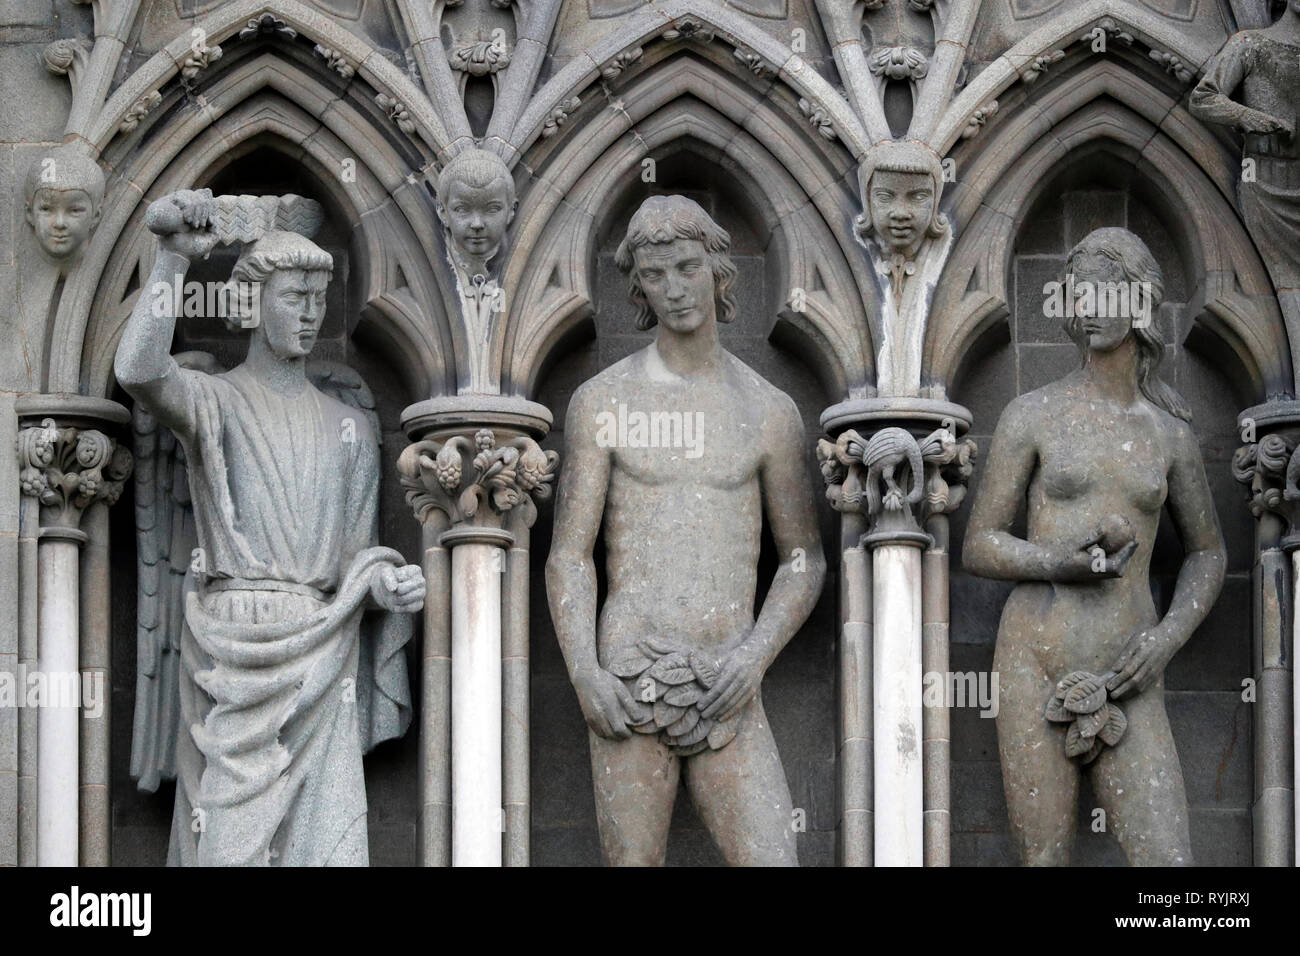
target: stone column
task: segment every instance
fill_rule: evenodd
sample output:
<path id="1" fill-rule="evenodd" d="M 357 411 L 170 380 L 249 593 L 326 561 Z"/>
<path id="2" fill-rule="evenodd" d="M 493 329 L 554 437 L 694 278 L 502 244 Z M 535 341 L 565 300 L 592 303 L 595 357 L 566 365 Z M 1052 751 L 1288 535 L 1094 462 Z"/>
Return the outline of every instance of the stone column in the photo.
<path id="1" fill-rule="evenodd" d="M 542 450 L 536 442 L 548 432 L 552 419 L 545 407 L 520 399 L 495 396 L 460 396 L 434 399 L 406 408 L 401 421 L 412 441 L 399 458 L 398 469 L 407 500 L 425 529 L 425 571 L 430 590 L 425 613 L 425 708 L 421 730 L 422 863 L 429 865 L 528 865 L 527 532 L 537 517 L 535 500 L 549 496 L 559 454 Z M 449 796 L 451 824 L 447 828 L 445 801 Z M 449 602 L 434 592 L 439 587 L 450 594 Z M 449 753 L 445 736 L 448 723 L 452 726 Z"/>
<path id="2" fill-rule="evenodd" d="M 1255 865 L 1291 866 L 1298 857 L 1295 794 L 1299 783 L 1294 756 L 1300 735 L 1300 725 L 1293 718 L 1297 691 L 1293 658 L 1298 621 L 1294 597 L 1300 576 L 1300 490 L 1295 469 L 1300 469 L 1300 401 L 1275 401 L 1243 411 L 1237 420 L 1245 444 L 1236 451 L 1233 463 L 1234 477 L 1249 487 L 1249 507 L 1258 520 L 1253 574 L 1253 641 L 1255 802 L 1252 809 Z"/>
<path id="3" fill-rule="evenodd" d="M 503 552 L 513 544 L 513 537 L 506 530 L 465 524 L 445 531 L 440 542 L 451 550 L 451 612 L 452 622 L 451 659 L 453 743 L 452 754 L 452 866 L 501 866 L 504 805 L 502 799 L 502 735 L 501 580 L 504 562 Z"/>
<path id="4" fill-rule="evenodd" d="M 82 797 L 81 736 L 99 743 L 100 728 L 82 728 L 83 679 L 80 652 L 83 624 L 80 565 L 82 545 L 91 539 L 80 526 L 84 512 L 95 502 L 115 503 L 132 468 L 130 451 L 93 426 L 109 422 L 122 425 L 130 419 L 125 409 L 115 403 L 79 397 L 34 396 L 16 404 L 20 422 L 18 450 L 22 492 L 39 502 L 39 538 L 36 575 L 37 661 L 35 680 L 41 691 L 36 724 L 36 863 L 42 866 L 77 865 L 80 845 L 108 848 L 107 815 L 95 813 L 92 820 L 102 833 L 83 835 L 79 807 Z M 107 747 L 94 746 L 96 764 L 91 777 L 107 785 Z M 106 656 L 91 661 L 102 682 Z M 93 862 L 102 863 L 107 854 L 95 849 Z M 107 719 L 107 701 L 96 719 Z M 105 606 L 96 600 L 94 607 L 102 612 Z M 103 533 L 103 522 L 91 523 Z M 32 674 L 25 685 L 33 687 Z"/>
<path id="5" fill-rule="evenodd" d="M 841 540 L 839 680 L 840 724 L 839 760 L 840 764 L 840 859 L 843 866 L 863 867 L 872 865 L 873 822 L 872 783 L 872 599 L 871 564 L 861 542 L 867 526 L 860 513 L 844 511 L 841 515 Z"/>
<path id="6" fill-rule="evenodd" d="M 910 866 L 947 865 L 949 836 L 947 715 L 927 715 L 921 703 L 925 668 L 943 667 L 946 687 L 947 593 L 946 523 L 935 521 L 959 505 L 975 449 L 973 443 L 957 436 L 969 428 L 969 413 L 958 405 L 922 399 L 875 399 L 847 402 L 823 412 L 822 425 L 836 440 L 819 442 L 818 453 L 832 506 L 846 515 L 860 515 L 866 526 L 857 543 L 844 540 L 846 588 L 870 587 L 870 599 L 842 593 L 841 697 L 855 718 L 854 740 L 864 732 L 860 703 L 871 700 L 872 786 L 869 795 L 848 745 L 850 728 L 845 725 L 842 746 L 842 792 L 845 811 L 843 861 L 850 865 Z M 849 812 L 871 805 L 872 851 L 849 841 L 865 839 L 860 825 L 849 823 Z M 870 615 L 870 667 L 863 667 L 859 636 L 866 629 L 858 617 Z M 858 567 L 854 547 L 870 551 L 870 572 Z M 942 541 L 923 530 L 920 521 L 941 532 Z"/>

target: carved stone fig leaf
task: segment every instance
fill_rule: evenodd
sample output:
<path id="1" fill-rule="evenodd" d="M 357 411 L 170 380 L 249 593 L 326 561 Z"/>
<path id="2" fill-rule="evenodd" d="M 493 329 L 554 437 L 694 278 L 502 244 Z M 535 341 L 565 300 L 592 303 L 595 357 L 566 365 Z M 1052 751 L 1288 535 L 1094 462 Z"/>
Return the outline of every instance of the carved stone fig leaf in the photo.
<path id="1" fill-rule="evenodd" d="M 1086 765 L 1099 756 L 1105 746 L 1113 746 L 1119 742 L 1127 726 L 1127 719 L 1119 705 L 1108 699 L 1107 683 L 1115 676 L 1114 672 L 1095 675 L 1085 671 L 1073 671 L 1060 680 L 1044 711 L 1045 720 L 1055 723 L 1068 723 L 1065 742 L 1066 756 Z"/>
<path id="2" fill-rule="evenodd" d="M 637 641 L 636 648 L 621 652 L 606 669 L 624 681 L 635 701 L 646 706 L 649 713 L 633 724 L 633 729 L 642 733 L 658 733 L 675 756 L 689 756 L 707 749 L 719 749 L 734 739 L 743 713 L 722 722 L 703 716 L 701 706 L 708 691 L 720 674 L 719 662 L 698 651 L 675 648 L 655 640 Z"/>

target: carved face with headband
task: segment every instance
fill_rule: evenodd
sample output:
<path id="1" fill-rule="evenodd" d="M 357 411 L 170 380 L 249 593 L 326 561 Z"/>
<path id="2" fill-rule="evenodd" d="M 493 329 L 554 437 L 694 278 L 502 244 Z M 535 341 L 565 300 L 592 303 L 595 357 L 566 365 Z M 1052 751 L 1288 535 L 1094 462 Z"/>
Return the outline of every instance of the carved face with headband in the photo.
<path id="1" fill-rule="evenodd" d="M 873 146 L 864 157 L 858 175 L 864 212 L 855 220 L 858 233 L 863 239 L 874 238 L 883 254 L 914 258 L 926 238 L 939 238 L 949 230 L 948 219 L 938 208 L 943 184 L 942 167 L 938 155 L 921 143 L 910 141 L 884 141 Z"/>
<path id="2" fill-rule="evenodd" d="M 105 193 L 105 176 L 99 165 L 86 155 L 61 147 L 37 159 L 28 170 L 25 182 L 25 219 L 32 228 L 43 251 L 55 261 L 65 261 L 76 257 L 100 218 L 100 209 Z"/>

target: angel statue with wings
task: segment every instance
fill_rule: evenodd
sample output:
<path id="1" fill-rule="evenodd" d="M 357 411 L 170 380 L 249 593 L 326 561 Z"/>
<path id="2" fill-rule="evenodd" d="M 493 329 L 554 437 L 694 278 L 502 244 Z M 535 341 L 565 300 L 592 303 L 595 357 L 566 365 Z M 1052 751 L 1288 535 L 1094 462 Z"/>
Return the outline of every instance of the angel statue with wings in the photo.
<path id="1" fill-rule="evenodd" d="M 153 272 L 124 330 L 115 358 L 116 379 L 136 401 L 136 442 L 149 462 L 136 490 L 141 574 L 137 711 L 131 770 L 145 790 L 174 774 L 177 783 L 168 865 L 368 865 L 363 751 L 404 732 L 411 716 L 404 650 L 426 591 L 421 570 L 392 549 L 376 546 L 380 469 L 372 397 L 351 369 L 307 362 L 322 323 L 333 258 L 308 238 L 320 223 L 320 206 L 299 197 L 218 196 L 199 190 L 177 192 L 151 204 L 144 221 L 159 238 Z M 206 257 L 217 243 L 244 242 L 228 287 L 255 290 L 256 319 L 244 363 L 222 373 L 205 353 L 169 354 L 181 296 L 172 294 L 195 257 Z"/>

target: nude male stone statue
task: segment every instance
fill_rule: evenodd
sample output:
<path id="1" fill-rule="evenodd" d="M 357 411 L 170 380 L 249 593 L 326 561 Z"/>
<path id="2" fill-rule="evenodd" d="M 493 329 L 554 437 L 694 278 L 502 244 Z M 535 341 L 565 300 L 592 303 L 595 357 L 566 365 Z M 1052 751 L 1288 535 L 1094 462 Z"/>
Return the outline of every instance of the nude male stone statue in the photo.
<path id="1" fill-rule="evenodd" d="M 701 817 L 730 865 L 797 865 L 789 788 L 761 702 L 760 684 L 770 664 L 809 614 L 821 590 L 825 569 L 807 470 L 801 421 L 794 402 L 720 346 L 717 322 L 730 320 L 736 309 L 729 290 L 737 272 L 727 256 L 730 238 L 695 202 L 679 196 L 648 198 L 633 217 L 615 261 L 629 275 L 640 328 L 658 327 L 655 342 L 592 378 L 574 393 L 566 417 L 564 462 L 546 581 L 557 634 L 588 725 L 599 827 L 606 861 L 616 865 L 662 865 L 679 778 L 683 778 Z M 690 420 L 703 430 L 702 454 L 692 454 L 668 432 L 627 427 L 611 442 L 607 419 L 622 406 L 630 423 L 638 413 L 672 423 Z M 756 621 L 753 614 L 763 512 L 782 560 Z M 603 522 L 607 552 L 608 596 L 598 618 L 592 550 Z"/>

